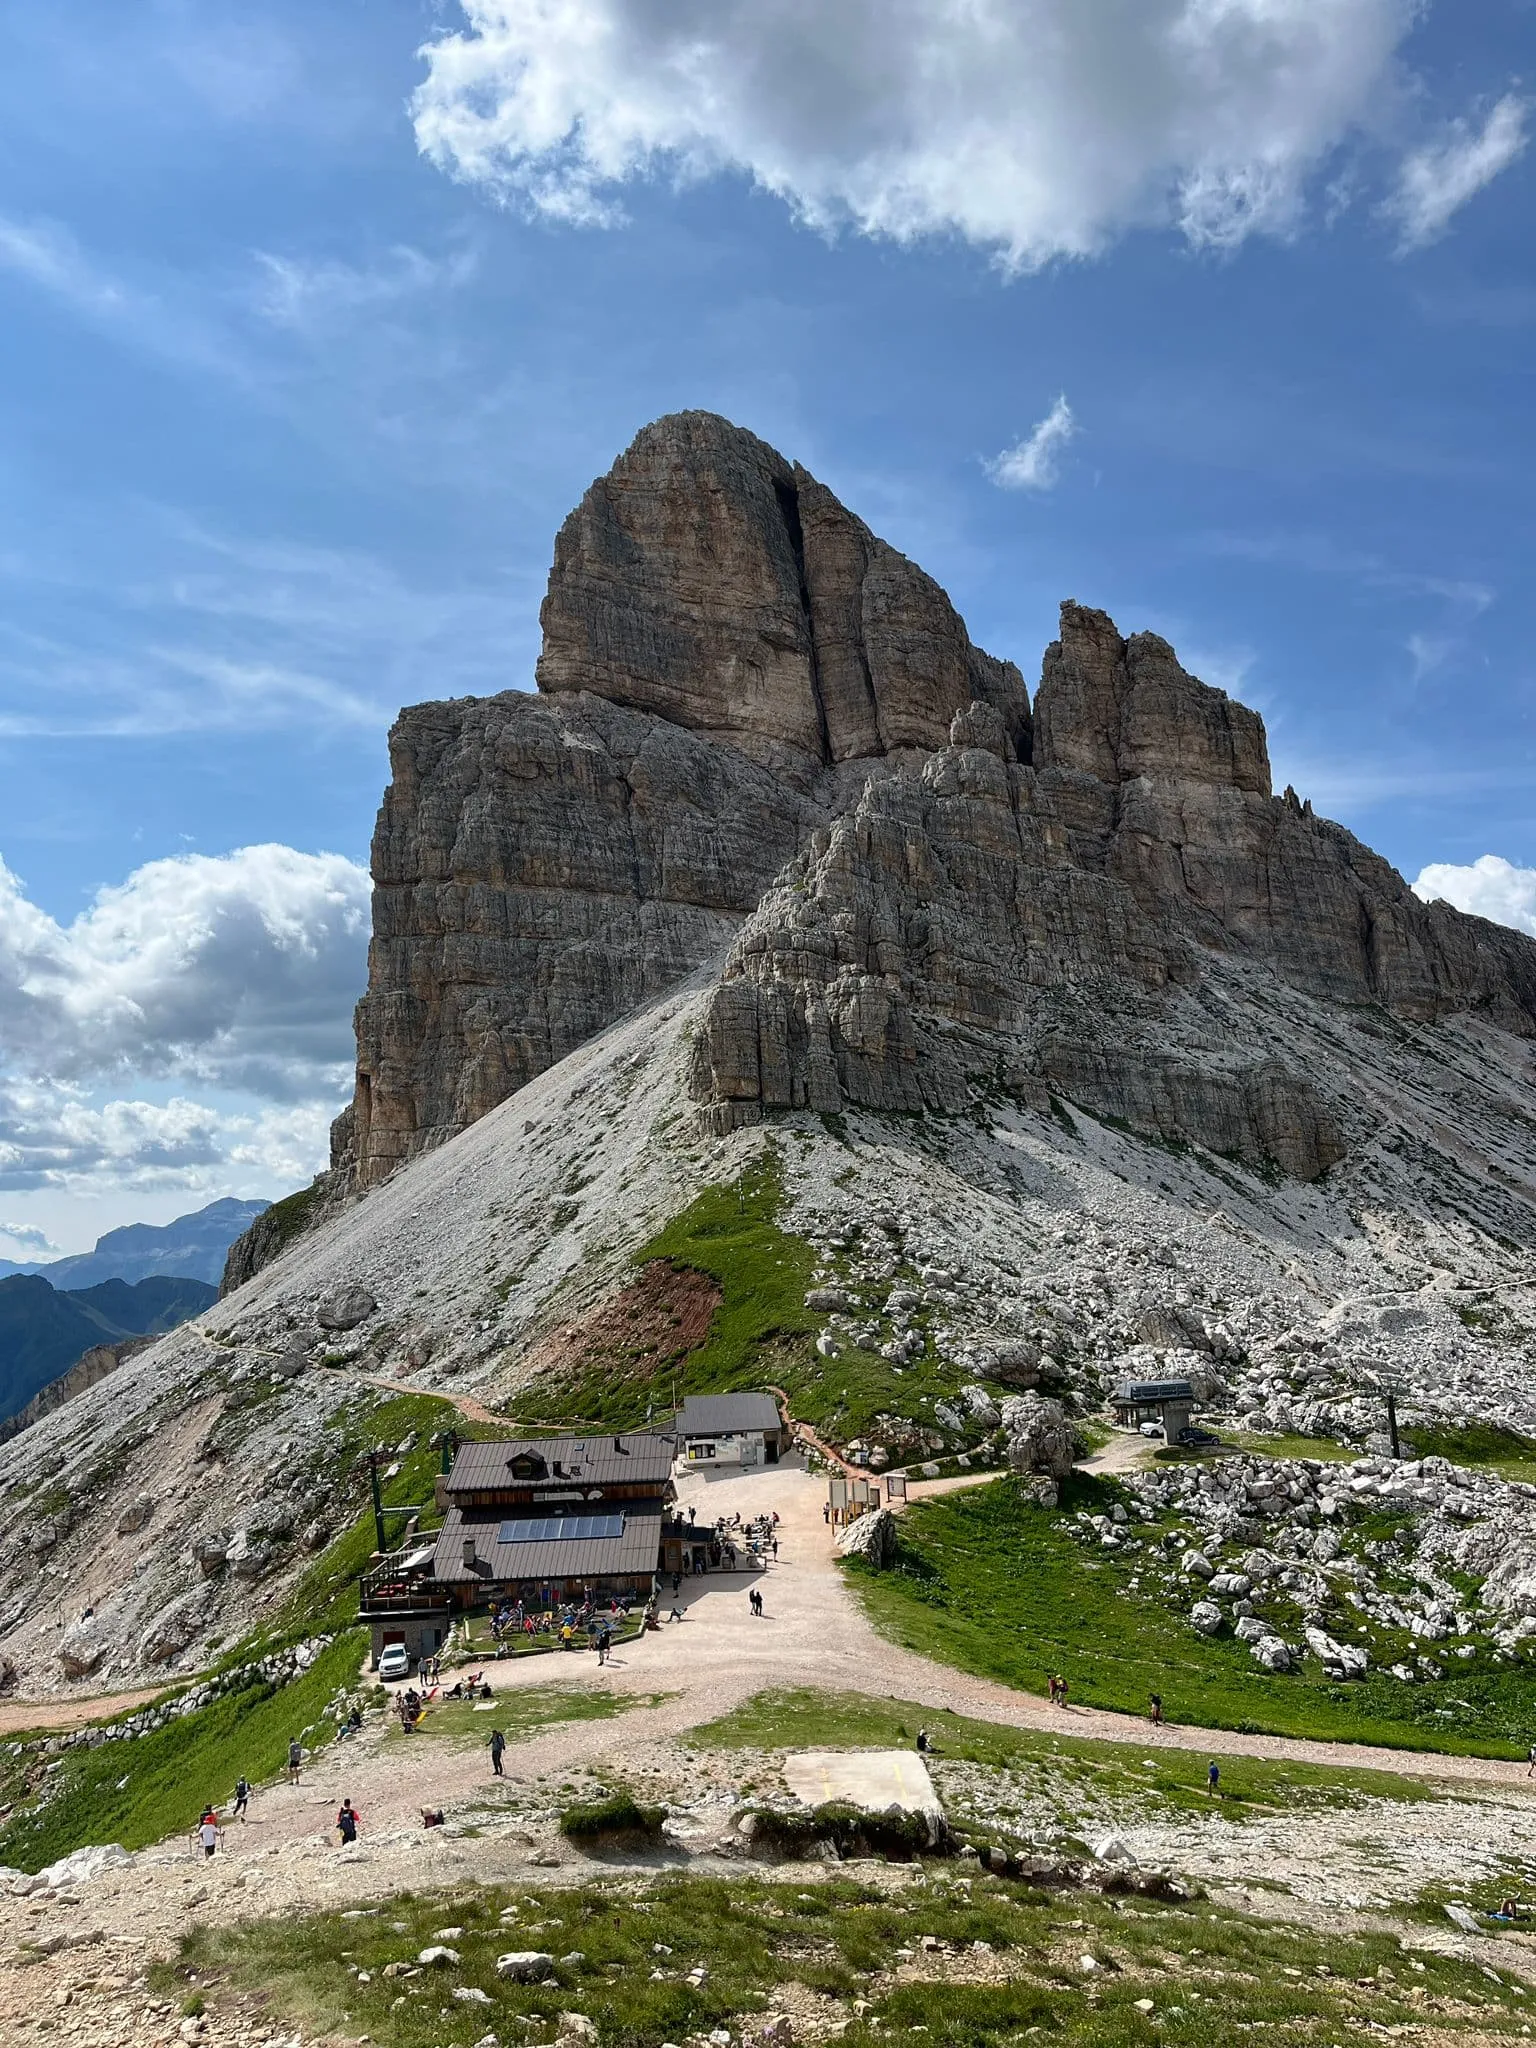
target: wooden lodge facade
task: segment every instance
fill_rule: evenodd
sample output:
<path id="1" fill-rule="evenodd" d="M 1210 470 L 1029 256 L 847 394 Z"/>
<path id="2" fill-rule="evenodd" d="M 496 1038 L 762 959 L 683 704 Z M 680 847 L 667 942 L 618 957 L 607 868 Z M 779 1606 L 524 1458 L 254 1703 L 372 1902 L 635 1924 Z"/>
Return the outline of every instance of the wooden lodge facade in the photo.
<path id="1" fill-rule="evenodd" d="M 372 1630 L 374 1664 L 388 1644 L 400 1641 L 416 1657 L 429 1655 L 444 1641 L 455 1614 L 502 1600 L 543 1612 L 590 1598 L 647 1600 L 685 1534 L 668 1516 L 677 1494 L 671 1476 L 675 1445 L 669 1437 L 640 1433 L 514 1441 L 463 1442 L 439 1487 L 445 1518 L 440 1531 L 405 1552 L 383 1560 L 362 1580 L 359 1611 Z"/>

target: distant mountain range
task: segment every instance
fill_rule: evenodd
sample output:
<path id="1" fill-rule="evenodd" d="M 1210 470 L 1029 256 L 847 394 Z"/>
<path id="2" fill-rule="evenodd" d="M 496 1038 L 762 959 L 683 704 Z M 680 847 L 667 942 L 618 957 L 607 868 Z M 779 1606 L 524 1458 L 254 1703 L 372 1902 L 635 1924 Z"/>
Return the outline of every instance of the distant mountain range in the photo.
<path id="1" fill-rule="evenodd" d="M 265 1201 L 225 1198 L 163 1226 L 131 1223 L 98 1238 L 94 1251 L 49 1262 L 16 1262 L 0 1260 L 0 1279 L 16 1275 L 42 1276 L 54 1289 L 85 1290 L 116 1280 L 132 1284 L 151 1278 L 183 1278 L 218 1286 L 229 1247 L 269 1205 Z M 5 1372 L 4 1352 L 0 1349 L 0 1376 Z"/>
<path id="2" fill-rule="evenodd" d="M 118 1277 L 84 1290 L 56 1290 L 41 1273 L 0 1278 L 0 1422 L 20 1411 L 33 1396 L 95 1347 L 165 1332 L 205 1309 L 217 1299 L 217 1287 L 199 1279 L 157 1276 L 130 1284 Z"/>

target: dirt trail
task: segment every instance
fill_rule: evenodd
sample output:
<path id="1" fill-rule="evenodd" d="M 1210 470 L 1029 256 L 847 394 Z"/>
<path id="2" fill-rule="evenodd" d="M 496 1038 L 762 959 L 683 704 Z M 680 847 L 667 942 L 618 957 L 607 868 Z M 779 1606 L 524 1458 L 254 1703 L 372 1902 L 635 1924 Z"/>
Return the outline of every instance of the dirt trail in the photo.
<path id="1" fill-rule="evenodd" d="M 985 1472 L 965 1473 L 930 1479 L 908 1480 L 907 1501 L 935 1498 L 986 1485 L 1005 1475 L 999 1470 Z M 899 1500 L 891 1504 L 899 1510 L 903 1503 Z"/>
<path id="2" fill-rule="evenodd" d="M 13 1736 L 24 1732 L 64 1730 L 111 1718 L 160 1698 L 167 1688 L 160 1686 L 146 1689 L 63 1698 L 27 1699 L 10 1697 L 0 1701 L 0 1736 Z"/>
<path id="3" fill-rule="evenodd" d="M 1159 1446 L 1159 1440 L 1143 1438 L 1139 1433 L 1117 1432 L 1107 1443 L 1078 1462 L 1077 1469 L 1097 1475 L 1117 1474 L 1152 1468 Z"/>

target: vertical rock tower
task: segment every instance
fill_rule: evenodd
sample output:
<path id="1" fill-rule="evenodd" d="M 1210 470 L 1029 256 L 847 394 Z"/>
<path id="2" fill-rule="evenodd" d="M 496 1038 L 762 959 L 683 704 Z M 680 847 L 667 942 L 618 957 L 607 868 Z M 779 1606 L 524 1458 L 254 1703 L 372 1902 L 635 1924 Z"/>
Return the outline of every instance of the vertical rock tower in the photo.
<path id="1" fill-rule="evenodd" d="M 467 1125 L 605 1026 L 701 969 L 718 975 L 693 1069 L 702 1111 L 725 1124 L 792 1107 L 955 1111 L 987 1086 L 1066 1096 L 1160 1135 L 1266 1158 L 1302 1177 L 1323 1171 L 1348 1141 L 1317 1079 L 1292 1073 L 1264 991 L 1279 986 L 1425 1021 L 1468 1008 L 1524 1037 L 1536 1026 L 1536 947 L 1517 935 L 1416 899 L 1390 866 L 1288 792 L 1274 797 L 1260 717 L 1184 671 L 1168 643 L 1068 601 L 1032 706 L 1019 669 L 976 648 L 945 593 L 798 465 L 725 419 L 693 411 L 647 426 L 560 528 L 544 607 L 536 691 L 416 706 L 398 719 L 373 850 L 375 909 L 368 989 L 357 1009 L 357 1095 L 333 1137 L 337 1182 L 363 1189 Z"/>

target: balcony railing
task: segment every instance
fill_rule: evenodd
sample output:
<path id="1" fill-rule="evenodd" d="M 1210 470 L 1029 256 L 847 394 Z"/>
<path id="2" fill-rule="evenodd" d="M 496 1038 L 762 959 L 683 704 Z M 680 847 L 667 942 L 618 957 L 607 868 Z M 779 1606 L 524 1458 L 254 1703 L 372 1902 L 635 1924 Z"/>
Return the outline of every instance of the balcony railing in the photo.
<path id="1" fill-rule="evenodd" d="M 449 1588 L 434 1578 L 418 1573 L 404 1573 L 396 1562 L 386 1561 L 359 1579 L 359 1614 L 420 1612 L 446 1608 L 453 1604 Z"/>

